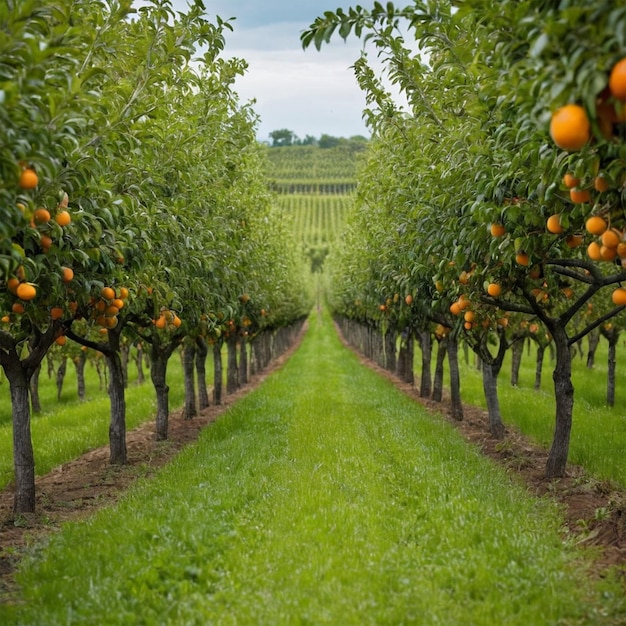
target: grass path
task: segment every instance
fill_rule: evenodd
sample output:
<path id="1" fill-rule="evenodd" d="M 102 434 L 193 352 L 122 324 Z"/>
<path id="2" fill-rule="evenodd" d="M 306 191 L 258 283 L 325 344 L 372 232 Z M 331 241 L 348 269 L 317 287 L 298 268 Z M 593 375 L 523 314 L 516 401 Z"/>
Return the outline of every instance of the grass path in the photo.
<path id="1" fill-rule="evenodd" d="M 34 549 L 19 576 L 25 604 L 0 607 L 1 624 L 196 624 L 253 625 L 330 624 L 334 625 L 399 624 L 626 624 L 623 592 L 617 583 L 603 582 L 601 590 L 585 578 L 586 557 L 562 541 L 560 516 L 551 501 L 530 498 L 499 469 L 466 445 L 450 425 L 432 416 L 370 370 L 340 344 L 328 319 L 312 318 L 306 339 L 286 365 L 204 431 L 199 443 L 187 449 L 153 479 L 138 484 L 117 507 L 103 510 L 90 521 L 69 525 L 46 546 Z"/>

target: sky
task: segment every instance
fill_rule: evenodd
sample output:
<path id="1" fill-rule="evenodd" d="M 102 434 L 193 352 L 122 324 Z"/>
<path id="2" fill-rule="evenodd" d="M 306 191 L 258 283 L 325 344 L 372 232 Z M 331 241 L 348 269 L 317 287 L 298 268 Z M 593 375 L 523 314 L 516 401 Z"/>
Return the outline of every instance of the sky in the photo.
<path id="1" fill-rule="evenodd" d="M 361 114 L 365 106 L 365 96 L 358 87 L 351 65 L 359 58 L 363 43 L 354 37 L 349 38 L 346 44 L 338 35 L 318 52 L 313 46 L 303 51 L 300 41 L 300 33 L 327 10 L 335 10 L 339 7 L 346 8 L 359 2 L 351 0 L 204 0 L 208 20 L 213 22 L 217 14 L 223 19 L 234 17 L 233 32 L 226 31 L 226 43 L 225 56 L 244 58 L 249 64 L 247 74 L 236 82 L 235 89 L 242 102 L 256 101 L 253 108 L 260 117 L 257 136 L 260 141 L 269 141 L 269 132 L 280 129 L 289 129 L 303 140 L 308 134 L 318 138 L 323 134 L 339 137 L 370 136 Z M 187 0 L 171 0 L 175 10 L 187 11 Z M 375 52 L 370 52 L 370 58 L 375 57 Z"/>

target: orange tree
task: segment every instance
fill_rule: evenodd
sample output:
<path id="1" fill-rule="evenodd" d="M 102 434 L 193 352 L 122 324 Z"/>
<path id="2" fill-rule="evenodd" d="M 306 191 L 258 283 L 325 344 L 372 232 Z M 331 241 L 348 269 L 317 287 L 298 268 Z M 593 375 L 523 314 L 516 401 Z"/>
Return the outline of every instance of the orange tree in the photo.
<path id="1" fill-rule="evenodd" d="M 413 143 L 413 152 L 421 151 L 419 158 L 411 155 L 405 144 L 400 144 L 408 159 L 393 181 L 404 177 L 415 181 L 404 207 L 413 229 L 413 253 L 425 264 L 431 262 L 433 280 L 443 279 L 452 261 L 460 271 L 475 270 L 475 279 L 467 285 L 470 301 L 540 318 L 555 341 L 557 359 L 554 375 L 556 406 L 555 433 L 546 470 L 548 476 L 563 475 L 567 458 L 573 401 L 570 346 L 582 336 L 622 310 L 617 306 L 581 329 L 570 330 L 574 317 L 600 289 L 625 279 L 620 265 L 593 262 L 576 243 L 590 214 L 603 213 L 618 229 L 621 240 L 623 195 L 622 102 L 608 90 L 611 70 L 624 54 L 624 12 L 606 1 L 590 5 L 578 1 L 561 8 L 539 1 L 492 3 L 476 0 L 453 7 L 455 3 L 416 3 L 403 9 L 375 3 L 371 12 L 358 8 L 324 14 L 303 34 L 303 43 L 321 45 L 336 29 L 344 38 L 352 31 L 369 34 L 385 56 L 390 77 L 407 97 L 413 123 L 419 128 L 420 144 Z M 360 83 L 368 92 L 372 104 L 383 105 L 369 112 L 372 125 L 382 140 L 400 116 L 381 96 L 381 90 L 363 58 L 356 66 Z M 425 57 L 411 53 L 395 29 L 402 17 Z M 581 180 L 571 192 L 560 180 L 568 170 Z M 503 292 L 496 298 L 485 293 L 485 284 L 501 284 Z M 488 226 L 504 223 L 505 234 L 494 238 Z M 602 255 L 599 260 L 617 255 L 617 245 Z"/>

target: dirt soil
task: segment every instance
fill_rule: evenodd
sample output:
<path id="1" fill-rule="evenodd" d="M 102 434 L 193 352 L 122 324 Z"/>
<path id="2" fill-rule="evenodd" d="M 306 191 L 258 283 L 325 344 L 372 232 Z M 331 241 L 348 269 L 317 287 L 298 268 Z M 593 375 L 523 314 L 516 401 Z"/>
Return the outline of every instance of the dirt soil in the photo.
<path id="1" fill-rule="evenodd" d="M 146 423 L 127 434 L 128 464 L 124 466 L 108 465 L 108 445 L 95 449 L 37 479 L 37 514 L 15 517 L 12 511 L 14 490 L 10 487 L 0 492 L 0 602 L 11 599 L 16 591 L 13 575 L 23 553 L 30 546 L 59 530 L 63 523 L 87 517 L 102 507 L 111 505 L 139 477 L 149 476 L 166 463 L 184 447 L 197 439 L 201 431 L 233 404 L 259 385 L 267 376 L 282 366 L 299 344 L 299 339 L 294 346 L 261 373 L 250 377 L 250 381 L 235 393 L 224 397 L 221 405 L 208 407 L 191 420 L 183 420 L 179 411 L 170 416 L 168 442 L 156 442 L 153 422 Z M 402 391 L 434 412 L 444 415 L 468 441 L 479 448 L 481 452 L 506 468 L 511 475 L 523 482 L 533 494 L 554 498 L 562 505 L 567 525 L 565 532 L 573 533 L 580 542 L 598 548 L 592 576 L 604 576 L 610 567 L 615 567 L 626 584 L 626 492 L 610 484 L 591 479 L 581 468 L 569 465 L 566 478 L 549 481 L 543 477 L 547 456 L 547 450 L 533 444 L 509 426 L 504 440 L 496 441 L 487 433 L 487 415 L 482 409 L 464 405 L 464 420 L 457 421 L 450 417 L 448 402 L 438 403 L 420 398 L 418 390 L 360 355 L 362 362 L 394 382 Z"/>

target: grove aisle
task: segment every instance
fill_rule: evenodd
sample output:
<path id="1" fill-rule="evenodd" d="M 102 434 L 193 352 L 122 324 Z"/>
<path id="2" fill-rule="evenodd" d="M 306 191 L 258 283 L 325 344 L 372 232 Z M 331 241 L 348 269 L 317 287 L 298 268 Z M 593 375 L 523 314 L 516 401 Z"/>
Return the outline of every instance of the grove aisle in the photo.
<path id="1" fill-rule="evenodd" d="M 283 367 L 228 411 L 154 478 L 137 484 L 115 507 L 104 509 L 89 520 L 68 525 L 46 545 L 34 549 L 18 577 L 24 602 L 0 607 L 0 624 L 69 624 L 276 625 L 471 624 L 626 624 L 624 593 L 617 581 L 596 581 L 586 574 L 590 556 L 563 542 L 559 511 L 551 500 L 532 498 L 503 471 L 463 442 L 451 425 L 429 414 L 386 380 L 359 363 L 357 357 L 341 345 L 328 315 L 313 314 L 303 344 Z"/>

